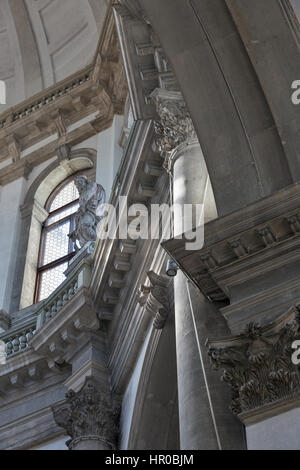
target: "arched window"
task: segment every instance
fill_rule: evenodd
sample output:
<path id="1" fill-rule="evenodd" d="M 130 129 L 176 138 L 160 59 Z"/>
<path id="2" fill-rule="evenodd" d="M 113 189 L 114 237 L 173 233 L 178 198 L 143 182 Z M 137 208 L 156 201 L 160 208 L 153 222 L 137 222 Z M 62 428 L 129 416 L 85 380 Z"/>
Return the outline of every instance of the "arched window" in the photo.
<path id="1" fill-rule="evenodd" d="M 49 214 L 48 218 L 43 225 L 42 230 L 37 277 L 35 300 L 37 302 L 46 299 L 65 279 L 64 273 L 68 266 L 70 261 L 75 254 L 75 248 L 74 243 L 70 240 L 69 235 L 75 228 L 75 215 L 79 207 L 79 194 L 75 184 L 73 177 L 66 180 L 53 191 L 46 204 L 45 208 Z"/>

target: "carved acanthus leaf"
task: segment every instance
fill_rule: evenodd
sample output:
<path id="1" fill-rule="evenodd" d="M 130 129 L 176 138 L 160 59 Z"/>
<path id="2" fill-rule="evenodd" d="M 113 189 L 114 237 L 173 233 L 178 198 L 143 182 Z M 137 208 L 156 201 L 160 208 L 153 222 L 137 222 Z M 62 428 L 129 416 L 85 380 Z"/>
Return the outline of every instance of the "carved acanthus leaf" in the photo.
<path id="1" fill-rule="evenodd" d="M 97 437 L 107 442 L 111 448 L 115 448 L 118 434 L 118 428 L 120 409 L 119 404 L 112 399 L 110 393 L 99 391 L 96 385 L 91 377 L 89 377 L 80 391 L 76 393 L 71 389 L 66 395 L 66 403 L 59 407 L 53 409 L 54 418 L 57 425 L 65 429 L 67 435 L 72 439 L 66 443 L 70 446 L 73 440 L 78 438 Z"/>
<path id="2" fill-rule="evenodd" d="M 232 390 L 232 397 L 231 410 L 236 414 L 252 410 L 281 399 L 292 397 L 300 393 L 300 368 L 292 362 L 292 355 L 294 351 L 291 346 L 295 340 L 300 338 L 300 307 L 298 306 L 290 310 L 293 318 L 286 322 L 281 329 L 263 328 L 254 323 L 249 324 L 241 335 L 230 340 L 215 342 L 208 342 L 208 352 L 214 369 L 224 369 L 222 380 L 228 383 Z"/>
<path id="3" fill-rule="evenodd" d="M 159 120 L 155 122 L 156 141 L 158 149 L 162 156 L 166 158 L 166 164 L 168 164 L 168 158 L 170 153 L 177 148 L 180 144 L 187 143 L 198 138 L 197 137 L 193 123 L 181 93 L 176 91 L 169 91 L 161 89 L 156 89 L 151 96 L 155 104 Z"/>

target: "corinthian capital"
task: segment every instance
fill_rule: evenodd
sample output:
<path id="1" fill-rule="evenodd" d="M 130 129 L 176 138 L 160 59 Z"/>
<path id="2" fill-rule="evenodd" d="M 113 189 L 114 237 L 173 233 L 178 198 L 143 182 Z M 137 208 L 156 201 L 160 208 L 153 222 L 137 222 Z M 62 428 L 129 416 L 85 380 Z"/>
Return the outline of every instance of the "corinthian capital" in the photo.
<path id="1" fill-rule="evenodd" d="M 300 339 L 300 307 L 299 305 L 286 312 L 281 320 L 267 326 L 261 327 L 254 323 L 249 324 L 241 335 L 230 339 L 213 342 L 208 342 L 209 354 L 214 369 L 223 369 L 222 380 L 231 386 L 232 394 L 231 410 L 235 414 L 248 413 L 252 411 L 271 404 L 275 408 L 277 402 L 290 399 L 299 395 L 300 391 L 300 370 L 299 365 L 293 363 L 292 357 L 293 353 L 293 342 Z"/>
<path id="2" fill-rule="evenodd" d="M 184 100 L 181 93 L 174 91 L 169 91 L 162 89 L 156 89 L 151 96 L 155 104 L 159 120 L 155 122 L 156 142 L 160 153 L 166 158 L 180 145 L 184 143 L 188 143 L 197 139 L 197 137 L 192 120 L 190 116 Z"/>
<path id="3" fill-rule="evenodd" d="M 66 443 L 71 450 L 75 441 L 84 440 L 98 440 L 102 442 L 104 447 L 114 449 L 116 444 L 118 433 L 119 408 L 118 404 L 114 402 L 108 392 L 100 392 L 97 388 L 92 378 L 89 377 L 80 391 L 76 393 L 71 389 L 66 395 L 66 403 L 53 409 L 54 418 L 57 425 L 65 429 L 66 433 L 72 438 Z"/>

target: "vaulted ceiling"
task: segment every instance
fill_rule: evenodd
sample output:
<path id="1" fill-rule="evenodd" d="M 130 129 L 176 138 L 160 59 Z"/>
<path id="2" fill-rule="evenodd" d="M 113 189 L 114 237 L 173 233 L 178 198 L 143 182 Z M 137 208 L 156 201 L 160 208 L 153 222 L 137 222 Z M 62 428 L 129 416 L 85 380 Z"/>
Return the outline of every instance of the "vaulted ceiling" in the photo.
<path id="1" fill-rule="evenodd" d="M 0 105 L 0 112 L 30 97 L 34 94 L 58 82 L 92 62 L 105 17 L 109 0 L 0 0 L 0 80 L 5 80 L 7 89 L 7 106 Z"/>

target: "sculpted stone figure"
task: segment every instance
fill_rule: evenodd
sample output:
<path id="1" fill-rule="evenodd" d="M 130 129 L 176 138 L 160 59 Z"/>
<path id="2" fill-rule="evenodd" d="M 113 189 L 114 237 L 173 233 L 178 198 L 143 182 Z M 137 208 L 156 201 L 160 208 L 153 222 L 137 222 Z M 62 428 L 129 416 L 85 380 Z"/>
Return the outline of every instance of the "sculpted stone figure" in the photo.
<path id="1" fill-rule="evenodd" d="M 76 227 L 70 236 L 71 239 L 75 244 L 76 251 L 78 249 L 77 240 L 81 249 L 87 242 L 95 241 L 97 237 L 97 233 L 96 231 L 97 225 L 101 219 L 97 214 L 97 209 L 99 205 L 105 203 L 105 189 L 100 185 L 91 181 L 85 176 L 82 175 L 75 178 L 75 184 L 79 193 L 79 209 L 76 215 L 75 223 Z"/>

